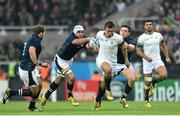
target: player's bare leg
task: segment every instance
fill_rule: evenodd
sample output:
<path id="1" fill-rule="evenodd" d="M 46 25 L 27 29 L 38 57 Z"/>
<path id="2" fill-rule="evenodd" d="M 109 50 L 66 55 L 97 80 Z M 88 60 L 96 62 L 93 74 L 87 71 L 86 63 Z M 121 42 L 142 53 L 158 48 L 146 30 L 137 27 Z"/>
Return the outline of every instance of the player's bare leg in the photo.
<path id="1" fill-rule="evenodd" d="M 5 104 L 7 100 L 11 97 L 12 97 L 12 92 L 10 91 L 13 91 L 9 88 L 8 87 L 5 91 L 4 96 L 3 94 L 3 99 L 2 100 L 3 104 Z"/>
<path id="2" fill-rule="evenodd" d="M 105 78 L 106 86 L 106 92 L 105 93 L 107 100 L 111 101 L 115 99 L 114 98 L 112 95 L 110 85 L 112 78 Z"/>
<path id="3" fill-rule="evenodd" d="M 111 74 L 112 70 L 111 66 L 106 62 L 105 62 L 103 63 L 102 63 L 101 67 L 104 72 L 104 77 L 101 81 L 100 88 L 99 86 L 98 94 L 95 100 L 96 103 L 95 104 L 93 108 L 91 109 L 95 111 L 99 110 L 99 109 L 101 106 L 101 99 L 104 95 L 105 93 L 106 85 L 105 78 L 111 78 Z"/>
<path id="4" fill-rule="evenodd" d="M 127 86 L 126 84 L 125 90 L 123 95 L 120 99 L 120 102 L 124 108 L 128 108 L 128 104 L 127 99 L 128 94 L 130 93 L 133 87 L 134 81 L 136 80 L 135 73 L 132 69 L 128 68 L 126 70 L 125 68 L 122 72 L 122 75 L 126 77 L 128 81 Z"/>
<path id="5" fill-rule="evenodd" d="M 25 89 L 11 90 L 13 89 L 7 88 L 6 90 L 3 97 L 3 104 L 5 104 L 7 100 L 13 96 L 19 95 L 20 96 L 30 96 L 31 98 L 30 105 L 29 103 L 28 111 L 36 111 L 34 112 L 40 111 L 37 107 L 36 109 L 35 103 L 36 105 L 36 100 L 38 97 L 41 90 L 41 87 L 43 86 L 39 85 L 31 85 L 29 88 Z"/>
<path id="6" fill-rule="evenodd" d="M 100 88 L 99 86 L 98 94 L 95 100 L 95 104 L 92 108 L 92 110 L 97 111 L 100 109 L 101 105 L 101 98 L 104 96 L 105 92 L 105 81 L 104 77 L 101 81 Z"/>
<path id="7" fill-rule="evenodd" d="M 55 81 L 50 84 L 50 87 L 46 93 L 41 95 L 41 106 L 43 110 L 44 108 L 46 103 L 49 98 L 49 97 L 58 87 L 61 83 L 64 78 L 65 77 L 60 76 L 62 75 L 57 75 L 59 76 L 55 79 Z"/>
<path id="8" fill-rule="evenodd" d="M 68 96 L 68 101 L 74 106 L 78 106 L 79 105 L 79 101 L 78 103 L 77 101 L 74 97 L 72 91 L 74 86 L 75 78 L 74 74 L 71 72 L 67 74 L 68 84 L 67 82 Z"/>
<path id="9" fill-rule="evenodd" d="M 149 96 L 150 86 L 152 83 L 152 79 L 151 75 L 153 74 L 145 74 L 144 77 L 144 95 L 145 103 L 145 107 L 151 107 L 150 103 L 149 102 Z"/>

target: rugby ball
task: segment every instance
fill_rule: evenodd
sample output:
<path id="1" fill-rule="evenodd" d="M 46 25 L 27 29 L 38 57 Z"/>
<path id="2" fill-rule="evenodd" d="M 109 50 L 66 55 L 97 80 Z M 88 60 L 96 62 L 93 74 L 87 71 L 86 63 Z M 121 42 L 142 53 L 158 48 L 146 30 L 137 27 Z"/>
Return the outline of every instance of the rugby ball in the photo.
<path id="1" fill-rule="evenodd" d="M 93 37 L 90 39 L 90 46 L 94 47 L 95 48 L 99 48 L 99 43 L 97 39 Z"/>

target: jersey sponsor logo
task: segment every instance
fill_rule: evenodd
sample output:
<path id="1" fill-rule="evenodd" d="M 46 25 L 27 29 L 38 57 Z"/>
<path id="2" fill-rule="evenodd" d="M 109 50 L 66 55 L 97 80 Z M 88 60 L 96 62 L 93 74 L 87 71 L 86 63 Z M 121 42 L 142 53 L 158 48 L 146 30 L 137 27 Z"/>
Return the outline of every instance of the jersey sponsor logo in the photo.
<path id="1" fill-rule="evenodd" d="M 110 47 L 112 50 L 116 44 L 116 41 L 115 40 L 111 40 Z"/>

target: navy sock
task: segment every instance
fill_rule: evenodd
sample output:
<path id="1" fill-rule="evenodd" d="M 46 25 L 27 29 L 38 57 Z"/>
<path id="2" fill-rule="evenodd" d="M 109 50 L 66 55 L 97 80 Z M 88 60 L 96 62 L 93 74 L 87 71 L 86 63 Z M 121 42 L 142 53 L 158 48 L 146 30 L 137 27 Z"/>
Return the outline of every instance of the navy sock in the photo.
<path id="1" fill-rule="evenodd" d="M 58 88 L 59 84 L 56 84 L 55 81 L 51 83 L 50 86 L 49 90 L 45 93 L 46 100 L 47 99 L 48 99 L 51 94 Z"/>
<path id="2" fill-rule="evenodd" d="M 132 89 L 133 88 L 128 85 L 130 84 L 127 84 L 125 88 L 125 93 L 122 97 L 122 98 L 126 98 L 128 94 L 129 94 Z"/>
<path id="3" fill-rule="evenodd" d="M 100 102 L 102 97 L 103 97 L 105 93 L 105 89 L 103 89 L 100 87 L 99 86 L 98 96 L 97 94 L 96 101 L 99 102 Z"/>
<path id="4" fill-rule="evenodd" d="M 153 87 L 156 83 L 160 82 L 155 79 L 153 79 L 152 81 Z"/>
<path id="5" fill-rule="evenodd" d="M 74 84 L 71 84 L 67 83 L 68 95 L 68 97 L 73 97 L 72 92 L 72 91 Z"/>
<path id="6" fill-rule="evenodd" d="M 148 101 L 149 101 L 149 89 L 144 89 L 144 99 Z"/>
<path id="7" fill-rule="evenodd" d="M 35 108 L 35 106 L 37 98 L 31 98 L 30 103 L 28 108 L 31 109 Z"/>
<path id="8" fill-rule="evenodd" d="M 10 93 L 11 97 L 12 96 L 18 95 L 18 90 L 11 90 Z"/>
<path id="9" fill-rule="evenodd" d="M 30 89 L 20 89 L 19 89 L 17 94 L 16 92 L 18 91 L 13 91 L 14 96 L 16 93 L 16 95 L 25 96 L 32 96 L 32 93 Z"/>
<path id="10" fill-rule="evenodd" d="M 105 78 L 106 88 L 106 90 L 111 91 L 110 85 L 111 81 L 111 78 Z"/>

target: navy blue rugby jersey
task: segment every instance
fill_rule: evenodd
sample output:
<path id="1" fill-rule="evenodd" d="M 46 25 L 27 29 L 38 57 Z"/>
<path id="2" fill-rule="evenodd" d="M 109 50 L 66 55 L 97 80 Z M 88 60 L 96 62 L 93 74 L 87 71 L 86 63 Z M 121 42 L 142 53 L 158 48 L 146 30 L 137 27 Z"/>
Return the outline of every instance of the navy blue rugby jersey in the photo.
<path id="1" fill-rule="evenodd" d="M 38 35 L 34 33 L 35 34 L 31 34 L 33 35 L 24 43 L 24 47 L 21 59 L 20 64 L 21 69 L 25 70 L 30 71 L 34 70 L 35 66 L 36 66 L 32 61 L 30 57 L 29 50 L 30 46 L 32 46 L 36 48 L 36 52 L 37 60 L 41 52 L 41 39 Z"/>
<path id="2" fill-rule="evenodd" d="M 78 38 L 73 32 L 72 32 L 68 38 L 67 38 L 63 44 L 59 49 L 57 53 L 57 54 L 61 59 L 65 60 L 69 60 L 74 57 L 75 54 L 82 49 L 85 48 L 85 45 L 76 45 L 72 44 L 72 41 Z"/>
<path id="3" fill-rule="evenodd" d="M 121 64 L 125 64 L 125 59 L 122 53 L 122 50 L 119 46 L 117 56 L 117 63 Z M 132 38 L 128 37 L 129 38 L 124 39 L 124 43 L 125 41 L 128 45 L 129 44 L 135 45 L 135 43 Z M 128 52 L 128 58 L 131 63 L 131 56 L 133 52 L 132 50 L 132 52 Z"/>

